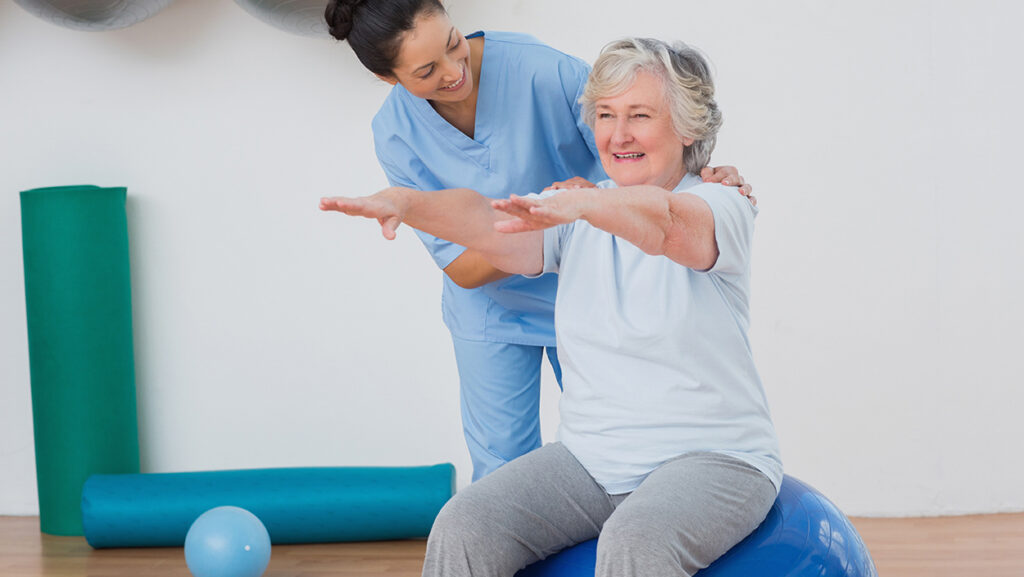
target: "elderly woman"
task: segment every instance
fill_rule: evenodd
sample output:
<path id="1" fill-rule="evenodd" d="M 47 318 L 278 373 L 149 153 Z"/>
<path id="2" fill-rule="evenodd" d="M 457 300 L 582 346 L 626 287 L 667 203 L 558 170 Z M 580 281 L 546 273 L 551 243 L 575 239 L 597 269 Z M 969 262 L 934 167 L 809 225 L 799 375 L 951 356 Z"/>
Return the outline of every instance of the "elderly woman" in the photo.
<path id="1" fill-rule="evenodd" d="M 378 219 L 387 238 L 393 238 L 400 222 L 479 251 L 500 270 L 529 275 L 560 273 L 555 315 L 564 384 L 557 441 L 524 456 L 458 493 L 439 514 L 428 541 L 424 576 L 507 576 L 562 549 L 599 535 L 597 574 L 603 576 L 692 575 L 738 543 L 763 520 L 776 497 L 782 474 L 775 432 L 747 338 L 750 248 L 756 207 L 719 184 L 703 184 L 697 174 L 707 165 L 721 121 L 707 64 L 693 48 L 633 38 L 608 45 L 595 64 L 582 99 L 585 120 L 592 126 L 607 180 L 594 187 L 493 201 L 465 188 L 428 193 L 395 187 L 365 198 L 323 198 L 320 208 Z"/>
<path id="2" fill-rule="evenodd" d="M 462 35 L 439 0 L 329 0 L 324 14 L 334 38 L 347 40 L 358 59 L 380 79 L 394 86 L 372 122 L 375 150 L 390 184 L 428 191 L 458 186 L 477 189 L 494 198 L 506 198 L 512 193 L 537 191 L 556 180 L 576 176 L 558 185 L 566 187 L 585 182 L 580 178 L 605 179 L 590 129 L 581 121 L 578 101 L 590 69 L 583 61 L 558 51 L 525 34 L 490 31 Z M 420 239 L 443 272 L 442 316 L 450 332 L 458 368 L 463 431 L 473 465 L 473 479 L 479 479 L 509 461 L 542 445 L 539 415 L 541 363 L 545 353 L 561 386 L 553 317 L 557 276 L 526 278 L 499 271 L 473 251 L 419 231 Z M 742 184 L 742 179 L 731 166 L 705 172 L 709 181 Z M 737 189 L 749 195 L 749 185 Z"/>

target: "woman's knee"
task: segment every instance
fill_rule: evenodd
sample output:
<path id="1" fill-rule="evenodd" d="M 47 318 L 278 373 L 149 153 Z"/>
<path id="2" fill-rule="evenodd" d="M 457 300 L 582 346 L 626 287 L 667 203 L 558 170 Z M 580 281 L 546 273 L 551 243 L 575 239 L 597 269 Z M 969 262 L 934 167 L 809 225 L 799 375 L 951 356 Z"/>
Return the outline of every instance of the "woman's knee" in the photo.
<path id="1" fill-rule="evenodd" d="M 487 522 L 486 512 L 481 510 L 480 500 L 473 497 L 470 491 L 466 490 L 458 493 L 447 502 L 435 518 L 430 534 L 430 539 L 443 536 L 446 542 L 458 542 L 470 545 L 474 535 L 479 535 L 482 529 L 487 529 L 480 526 Z"/>
<path id="2" fill-rule="evenodd" d="M 463 493 L 459 493 L 446 504 L 436 518 L 429 536 L 423 575 L 433 576 L 456 577 L 475 575 L 510 575 L 530 562 L 529 553 L 503 529 L 502 517 L 486 501 L 486 496 L 467 490 Z"/>
<path id="3" fill-rule="evenodd" d="M 618 557 L 631 552 L 635 553 L 658 554 L 678 548 L 680 536 L 674 527 L 665 527 L 655 521 L 656 517 L 648 516 L 638 509 L 625 510 L 619 509 L 606 522 L 601 531 L 598 548 L 599 552 L 603 550 L 610 557 Z"/>
<path id="4" fill-rule="evenodd" d="M 430 539 L 441 538 L 450 545 L 457 545 L 468 552 L 482 550 L 494 552 L 501 547 L 501 536 L 508 534 L 505 520 L 509 514 L 508 507 L 514 507 L 507 495 L 496 494 L 491 483 L 478 482 L 460 491 L 448 501 L 438 514 L 431 529 Z"/>
<path id="5" fill-rule="evenodd" d="M 645 512 L 642 508 L 618 509 L 603 526 L 598 543 L 597 564 L 597 575 L 635 576 L 646 575 L 691 575 L 708 564 L 707 537 L 678 524 L 659 523 L 657 511 Z"/>

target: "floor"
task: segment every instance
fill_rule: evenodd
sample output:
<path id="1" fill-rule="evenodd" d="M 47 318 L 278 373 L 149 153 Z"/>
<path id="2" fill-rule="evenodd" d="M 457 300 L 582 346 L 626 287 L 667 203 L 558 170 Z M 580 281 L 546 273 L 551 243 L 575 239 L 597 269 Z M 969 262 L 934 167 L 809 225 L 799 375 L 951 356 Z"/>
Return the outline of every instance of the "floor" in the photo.
<path id="1" fill-rule="evenodd" d="M 901 519 L 852 518 L 853 522 L 873 555 L 881 577 L 1024 577 L 1024 513 L 952 517 Z M 58 537 L 40 534 L 37 517 L 0 517 L 0 577 L 77 576 L 190 577 L 181 548 L 122 549 L 92 550 L 81 537 Z M 412 577 L 419 575 L 425 543 L 421 540 L 341 544 L 274 546 L 266 577 L 369 576 Z"/>

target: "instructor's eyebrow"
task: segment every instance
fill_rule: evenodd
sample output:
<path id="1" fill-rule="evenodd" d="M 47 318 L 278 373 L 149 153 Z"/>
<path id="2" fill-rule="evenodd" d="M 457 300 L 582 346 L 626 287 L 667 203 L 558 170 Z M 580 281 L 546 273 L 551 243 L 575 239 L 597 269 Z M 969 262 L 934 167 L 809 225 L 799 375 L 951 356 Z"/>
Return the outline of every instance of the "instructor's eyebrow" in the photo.
<path id="1" fill-rule="evenodd" d="M 417 73 L 426 68 L 434 64 L 434 62 L 429 62 L 413 70 L 413 74 Z M 449 32 L 449 36 L 447 42 L 446 47 L 451 45 L 453 35 L 455 30 L 454 26 L 452 26 Z"/>

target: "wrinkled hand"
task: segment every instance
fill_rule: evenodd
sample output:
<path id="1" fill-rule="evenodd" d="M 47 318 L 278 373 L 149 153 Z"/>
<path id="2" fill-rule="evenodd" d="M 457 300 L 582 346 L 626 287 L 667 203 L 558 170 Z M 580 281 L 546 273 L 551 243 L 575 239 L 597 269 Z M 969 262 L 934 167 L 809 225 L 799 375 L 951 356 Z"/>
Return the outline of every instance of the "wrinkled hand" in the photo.
<path id="1" fill-rule="evenodd" d="M 586 200 L 590 187 L 570 190 L 545 198 L 513 196 L 507 199 L 491 201 L 493 208 L 508 214 L 514 218 L 495 222 L 495 231 L 506 233 L 514 233 L 541 230 L 580 219 L 586 205 Z"/>
<path id="2" fill-rule="evenodd" d="M 730 166 L 713 167 L 706 167 L 702 170 L 700 175 L 704 182 L 719 183 L 729 186 L 734 186 L 738 187 L 738 192 L 749 199 L 752 204 L 756 206 L 757 202 L 756 198 L 752 194 L 752 186 L 746 183 L 736 167 Z"/>
<path id="3" fill-rule="evenodd" d="M 371 196 L 355 198 L 338 196 L 321 198 L 319 208 L 323 211 L 334 211 L 343 213 L 350 216 L 357 216 L 376 219 L 381 226 L 383 236 L 390 241 L 396 237 L 396 231 L 404 217 L 404 206 L 400 192 L 401 188 L 393 187 L 381 191 Z"/>
<path id="4" fill-rule="evenodd" d="M 576 176 L 564 181 L 557 181 L 542 190 L 546 191 L 548 190 L 563 189 L 590 188 L 594 188 L 595 185 L 582 177 Z"/>

